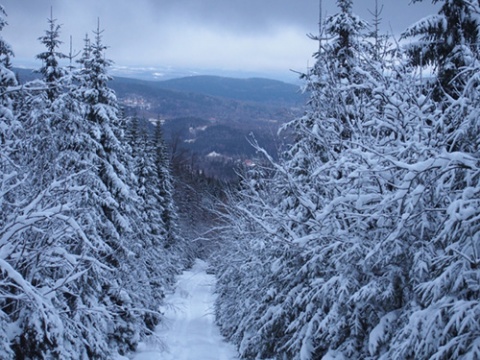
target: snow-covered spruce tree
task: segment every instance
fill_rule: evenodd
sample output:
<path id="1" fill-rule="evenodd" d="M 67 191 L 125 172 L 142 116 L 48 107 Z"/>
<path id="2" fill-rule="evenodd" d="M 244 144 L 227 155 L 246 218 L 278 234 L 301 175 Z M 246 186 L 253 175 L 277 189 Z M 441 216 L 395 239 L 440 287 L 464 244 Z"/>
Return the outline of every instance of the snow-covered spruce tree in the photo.
<path id="1" fill-rule="evenodd" d="M 72 185 L 72 176 L 67 172 L 50 177 L 50 181 L 36 182 L 34 187 L 31 179 L 40 178 L 46 179 L 43 168 L 36 167 L 25 155 L 32 149 L 29 140 L 32 135 L 30 127 L 21 127 L 26 123 L 24 103 L 13 106 L 8 94 L 19 94 L 13 99 L 25 98 L 32 95 L 14 87 L 16 77 L 2 66 L 2 75 L 4 80 L 2 88 L 3 114 L 8 116 L 8 120 L 2 120 L 2 147 L 1 188 L 0 199 L 2 211 L 0 225 L 0 246 L 2 250 L 2 256 L 0 260 L 2 273 L 1 291 L 2 315 L 2 358 L 57 358 L 88 357 L 87 352 L 76 351 L 84 345 L 78 333 L 65 336 L 70 324 L 78 321 L 72 318 L 72 311 L 67 305 L 78 293 L 79 278 L 84 277 L 92 263 L 81 254 L 72 253 L 66 245 L 75 242 L 78 248 L 89 242 L 76 219 L 76 200 L 81 189 Z M 8 338 L 4 337 L 9 323 L 14 324 L 16 331 L 8 333 Z M 37 95 L 45 91 L 46 87 L 36 89 Z M 47 107 L 41 106 L 37 111 L 42 111 Z M 22 123 L 16 120 L 22 116 Z M 50 152 L 50 148 L 42 149 Z M 17 110 L 23 111 L 18 115 Z M 2 46 L 4 50 L 10 48 Z"/>
<path id="2" fill-rule="evenodd" d="M 479 293 L 480 289 L 479 224 L 479 140 L 474 134 L 478 133 L 479 69 L 478 65 L 467 70 L 469 81 L 465 84 L 463 93 L 456 99 L 442 104 L 443 112 L 434 116 L 430 139 L 433 149 L 429 157 L 409 164 L 397 163 L 409 173 L 404 179 L 410 182 L 410 201 L 402 201 L 411 208 L 405 209 L 403 215 L 405 226 L 412 228 L 411 236 L 416 242 L 415 246 L 430 249 L 421 260 L 417 252 L 410 280 L 413 293 L 408 304 L 404 308 L 402 326 L 398 328 L 384 357 L 406 359 L 404 358 L 439 359 L 459 358 L 471 359 L 480 357 L 479 335 L 480 331 L 479 313 L 480 309 Z"/>
<path id="3" fill-rule="evenodd" d="M 333 228 L 332 237 L 347 236 L 338 245 L 342 251 L 336 252 L 324 246 L 312 264 L 332 264 L 322 269 L 335 269 L 333 277 L 344 290 L 340 294 L 330 287 L 319 286 L 319 298 L 308 298 L 307 304 L 323 302 L 331 296 L 330 305 L 339 309 L 320 316 L 309 324 L 319 335 L 312 344 L 329 345 L 328 354 L 359 358 L 372 357 L 429 359 L 433 356 L 451 358 L 472 351 L 471 328 L 475 329 L 475 323 L 471 324 L 466 316 L 469 330 L 452 325 L 455 331 L 443 332 L 441 327 L 460 314 L 445 316 L 447 320 L 436 329 L 432 326 L 438 319 L 428 317 L 434 313 L 422 307 L 425 287 L 439 281 L 429 278 L 450 245 L 447 239 L 439 248 L 435 244 L 437 237 L 444 232 L 452 202 L 457 192 L 464 193 L 462 178 L 473 179 L 478 172 L 468 154 L 446 151 L 451 141 L 450 136 L 456 138 L 464 132 L 461 125 L 453 132 L 445 127 L 446 117 L 419 84 L 419 80 L 401 68 L 394 67 L 372 93 L 372 103 L 368 108 L 368 121 L 362 123 L 362 129 L 331 166 L 340 169 L 347 167 L 348 181 L 335 183 L 339 194 L 315 216 L 323 228 L 319 234 L 325 236 L 328 229 Z M 458 346 L 459 338 L 453 335 L 458 331 L 466 335 L 462 346 Z M 468 277 L 469 270 L 462 272 L 456 262 L 457 277 Z M 463 244 L 465 253 L 474 252 L 468 245 L 469 239 Z M 450 291 L 449 296 L 460 297 L 459 301 L 452 301 L 454 307 L 464 299 Z M 454 110 L 449 114 L 463 119 L 464 115 Z M 404 341 L 397 341 L 409 333 L 408 347 Z M 423 320 L 417 321 L 419 314 L 425 314 Z M 451 340 L 449 348 L 443 346 Z"/>
<path id="4" fill-rule="evenodd" d="M 160 201 L 163 208 L 162 213 L 162 219 L 165 229 L 165 233 L 166 239 L 165 244 L 165 248 L 168 249 L 172 247 L 171 252 L 176 250 L 186 256 L 185 249 L 180 236 L 179 237 L 178 222 L 178 218 L 173 197 L 174 190 L 173 181 L 171 174 L 167 148 L 163 136 L 162 127 L 160 121 L 157 121 L 155 128 L 153 143 L 155 155 L 154 162 L 156 173 L 158 180 Z"/>
<path id="5" fill-rule="evenodd" d="M 143 206 L 134 190 L 137 184 L 130 168 L 129 148 L 122 136 L 123 121 L 119 116 L 116 98 L 107 85 L 108 77 L 106 70 L 109 62 L 104 57 L 101 33 L 97 28 L 93 44 L 87 41 L 80 63 L 82 67 L 72 77 L 58 66 L 59 28 L 51 17 L 46 35 L 40 39 L 48 50 L 37 57 L 43 61 L 41 71 L 44 78 L 17 89 L 14 75 L 8 68 L 11 49 L 2 41 L 1 87 L 2 106 L 0 122 L 1 157 L 0 170 L 0 246 L 2 250 L 0 265 L 3 275 L 0 284 L 2 310 L 0 316 L 1 358 L 110 358 L 117 352 L 124 353 L 134 348 L 142 336 L 150 332 L 158 320 L 157 305 L 165 284 L 170 281 L 174 265 L 169 257 L 165 262 L 168 275 L 151 282 L 150 270 L 167 258 L 160 253 L 164 250 L 165 227 L 161 225 L 162 235 L 155 238 L 162 243 L 151 244 L 141 237 L 144 233 L 139 210 Z M 138 259 L 148 254 L 149 267 L 139 266 Z M 6 333 L 12 322 L 18 331 Z M 1 16 L 1 27 L 6 24 Z"/>
<path id="6" fill-rule="evenodd" d="M 38 39 L 46 47 L 45 51 L 36 56 L 43 63 L 37 71 L 41 75 L 41 79 L 30 82 L 24 85 L 24 91 L 17 99 L 17 107 L 26 132 L 26 141 L 24 145 L 25 150 L 21 158 L 27 168 L 35 169 L 33 178 L 30 178 L 32 188 L 41 188 L 45 186 L 56 177 L 60 176 L 64 169 L 58 168 L 56 159 L 59 151 L 57 147 L 58 141 L 55 127 L 58 122 L 53 109 L 53 103 L 63 91 L 63 78 L 66 74 L 65 69 L 59 65 L 59 61 L 66 56 L 58 50 L 61 43 L 59 39 L 60 33 L 60 28 L 52 14 L 48 21 L 49 26 L 44 35 Z"/>
<path id="7" fill-rule="evenodd" d="M 281 336 L 282 328 L 271 332 L 272 336 L 266 341 L 258 333 L 262 325 L 259 320 L 264 312 L 275 311 L 268 308 L 281 286 L 280 279 L 274 279 L 272 261 L 275 261 L 278 244 L 274 244 L 276 229 L 271 223 L 275 209 L 274 202 L 276 197 L 273 180 L 271 169 L 257 166 L 243 173 L 241 187 L 237 192 L 232 192 L 227 199 L 227 207 L 219 214 L 225 223 L 219 235 L 225 239 L 223 245 L 215 256 L 216 260 L 218 281 L 217 286 L 216 313 L 223 335 L 238 346 L 243 358 L 254 358 L 261 354 L 268 356 L 274 355 L 274 347 L 277 346 L 274 335 Z"/>
<path id="8" fill-rule="evenodd" d="M 290 124 L 296 138 L 284 164 L 275 166 L 275 174 L 271 187 L 274 200 L 262 197 L 249 202 L 258 203 L 259 213 L 247 212 L 249 221 L 259 224 L 260 234 L 250 244 L 260 238 L 269 238 L 267 256 L 262 262 L 274 265 L 257 279 L 262 286 L 255 287 L 256 293 L 247 292 L 247 299 L 240 293 L 231 294 L 246 303 L 251 310 L 239 322 L 239 327 L 235 330 L 242 355 L 246 357 L 268 357 L 285 355 L 289 358 L 307 359 L 320 355 L 327 345 L 314 344 L 315 329 L 309 322 L 309 316 L 316 315 L 317 306 L 310 303 L 313 291 L 320 291 L 312 283 L 319 284 L 322 272 L 327 279 L 333 276 L 335 264 L 325 255 L 327 261 L 314 263 L 311 252 L 312 248 L 318 251 L 331 245 L 333 250 L 339 248 L 343 238 L 337 239 L 334 226 L 321 235 L 322 227 L 316 217 L 318 212 L 340 193 L 337 186 L 348 181 L 346 174 L 349 169 L 338 170 L 342 165 L 336 162 L 345 150 L 347 141 L 351 140 L 363 117 L 362 113 L 369 91 L 366 84 L 369 78 L 359 64 L 364 54 L 364 43 L 360 40 L 366 24 L 351 13 L 351 1 L 339 1 L 340 13 L 330 17 L 326 22 L 326 35 L 332 41 L 322 43 L 317 63 L 308 76 L 310 80 L 309 86 L 312 96 L 310 101 L 311 109 L 304 117 Z M 330 284 L 332 290 L 322 303 L 327 307 L 327 299 L 338 298 L 337 282 Z M 314 171 L 326 163 L 323 173 Z M 341 342 L 342 335 L 338 334 L 337 344 Z M 310 268 L 305 266 L 305 262 L 311 264 Z M 269 206 L 260 206 L 266 202 Z"/>
<path id="9" fill-rule="evenodd" d="M 9 340 L 17 358 L 57 358 L 86 357 L 85 345 L 78 337 L 81 332 L 71 330 L 85 325 L 78 323 L 78 319 L 71 317 L 73 313 L 71 303 L 79 294 L 88 275 L 92 261 L 84 256 L 82 252 L 78 254 L 71 252 L 73 239 L 76 243 L 76 248 L 93 247 L 81 229 L 80 224 L 75 220 L 76 208 L 76 190 L 69 188 L 70 178 L 55 181 L 42 191 L 23 192 L 16 197 L 21 204 L 9 217 L 2 232 L 1 242 L 7 244 L 2 247 L 3 255 L 2 268 L 6 274 L 11 295 L 5 297 L 13 299 L 5 308 L 17 330 Z"/>
<path id="10" fill-rule="evenodd" d="M 360 262 L 366 255 L 371 241 L 366 234 L 370 225 L 366 219 L 380 196 L 375 170 L 361 158 L 363 146 L 372 143 L 365 125 L 372 119 L 372 99 L 374 91 L 384 80 L 385 65 L 382 58 L 374 62 L 372 48 L 362 35 L 367 25 L 351 13 L 351 2 L 339 2 L 340 13 L 329 18 L 325 23 L 325 39 L 321 39 L 321 46 L 317 62 L 307 77 L 309 81 L 307 89 L 311 94 L 310 107 L 305 116 L 289 124 L 299 138 L 292 147 L 284 164 L 285 172 L 284 188 L 288 195 L 280 206 L 285 220 L 285 225 L 294 235 L 290 238 L 293 246 L 299 247 L 297 259 L 284 258 L 280 278 L 290 277 L 291 282 L 282 296 L 278 296 L 291 319 L 287 324 L 287 340 L 277 351 L 299 359 L 319 358 L 330 351 L 342 352 L 346 357 L 361 358 L 365 356 L 365 343 L 372 325 L 364 308 L 351 301 L 352 295 L 361 288 L 366 276 Z"/>
<path id="11" fill-rule="evenodd" d="M 29 124 L 27 133 L 31 141 L 26 141 L 26 148 L 36 148 L 29 161 L 33 170 L 32 179 L 48 184 L 48 179 L 61 183 L 62 189 L 55 192 L 54 196 L 58 202 L 70 204 L 64 210 L 77 225 L 78 233 L 71 232 L 68 237 L 52 239 L 50 244 L 61 251 L 64 257 L 71 260 L 75 259 L 74 263 L 58 261 L 58 267 L 50 266 L 54 278 L 66 277 L 67 281 L 50 293 L 55 305 L 61 315 L 58 323 L 60 341 L 52 345 L 59 357 L 72 358 L 86 358 L 93 357 L 106 358 L 110 356 L 111 348 L 106 335 L 111 323 L 111 314 L 105 303 L 101 301 L 111 270 L 103 261 L 106 245 L 104 240 L 98 235 L 91 219 L 93 213 L 89 203 L 90 194 L 87 187 L 94 182 L 90 152 L 97 145 L 88 133 L 88 124 L 84 118 L 83 104 L 76 96 L 75 90 L 77 85 L 72 83 L 71 74 L 60 67 L 58 60 L 63 57 L 58 51 L 59 27 L 49 18 L 49 29 L 40 40 L 46 44 L 47 51 L 38 56 L 45 61 L 40 71 L 43 75 L 43 80 L 30 83 L 25 86 L 26 95 L 22 104 L 22 117 L 25 124 Z M 41 342 L 31 336 L 31 344 L 22 343 L 18 344 L 19 351 L 28 346 L 37 347 Z M 35 157 L 49 157 L 37 163 Z M 49 282 L 50 276 L 43 276 L 45 282 Z M 43 272 L 39 269 L 38 276 L 42 276 Z M 46 164 L 42 168 L 39 164 Z"/>
<path id="12" fill-rule="evenodd" d="M 47 51 L 38 54 L 36 58 L 42 61 L 42 67 L 38 70 L 47 86 L 47 97 L 50 102 L 56 99 L 61 92 L 60 80 L 65 76 L 66 70 L 58 64 L 60 60 L 68 57 L 66 55 L 58 50 L 58 49 L 62 43 L 59 38 L 61 25 L 57 24 L 57 20 L 53 18 L 53 10 L 48 21 L 49 27 L 45 32 L 45 34 L 38 39 L 45 47 Z"/>
<path id="13" fill-rule="evenodd" d="M 436 100 L 441 100 L 446 95 L 457 99 L 463 93 L 463 88 L 467 80 L 460 71 L 463 67 L 472 65 L 479 56 L 480 37 L 478 15 L 480 11 L 480 4 L 476 1 L 454 0 L 433 0 L 432 3 L 442 3 L 438 14 L 427 17 L 408 28 L 403 34 L 403 38 L 419 38 L 409 45 L 407 50 L 412 64 L 416 66 L 433 66 L 436 76 L 434 96 Z M 423 0 L 415 0 L 414 3 Z"/>
<path id="14" fill-rule="evenodd" d="M 11 153 L 16 149 L 16 132 L 20 129 L 20 125 L 16 119 L 13 112 L 12 100 L 8 92 L 9 87 L 16 85 L 15 75 L 8 67 L 10 58 L 13 54 L 9 44 L 5 42 L 0 33 L 0 207 L 0 234 L 3 233 L 10 220 L 9 215 L 15 211 L 15 200 L 14 193 L 16 188 L 21 180 L 21 175 L 12 160 Z M 0 281 L 0 302 L 1 306 L 0 315 L 0 357 L 8 359 L 13 357 L 13 352 L 10 346 L 10 336 L 9 329 L 11 322 L 7 305 L 12 302 L 11 297 L 11 282 L 8 276 L 2 275 Z M 6 12 L 0 4 L 0 32 L 7 25 L 6 18 Z M 2 273 L 5 269 L 5 256 L 0 257 Z M 1 238 L 0 249 L 6 245 L 3 241 L 3 235 Z"/>
<path id="15" fill-rule="evenodd" d="M 156 138 L 148 135 L 145 128 L 139 126 L 139 120 L 135 117 L 131 122 L 128 136 L 132 152 L 132 172 L 135 176 L 135 187 L 138 198 L 137 203 L 137 212 L 140 217 L 135 226 L 140 248 L 135 265 L 138 269 L 131 269 L 136 271 L 143 266 L 143 279 L 138 278 L 139 291 L 146 291 L 150 289 L 150 298 L 145 298 L 144 308 L 156 309 L 164 296 L 165 291 L 173 285 L 173 277 L 182 267 L 177 264 L 182 258 L 178 251 L 167 248 L 169 230 L 165 225 L 163 216 L 165 211 L 164 207 L 167 203 L 162 195 L 163 182 L 158 174 L 157 161 L 158 152 Z M 144 314 L 147 326 L 152 330 L 159 320 L 159 314 L 152 312 Z"/>
<path id="16" fill-rule="evenodd" d="M 31 225 L 14 234 L 9 234 L 9 242 L 16 244 L 16 247 L 24 247 L 20 255 L 13 252 L 8 256 L 15 259 L 15 269 L 28 285 L 48 288 L 48 284 L 53 284 L 56 280 L 56 274 L 62 273 L 63 262 L 59 261 L 56 265 L 51 262 L 54 257 L 55 248 L 64 250 L 60 240 L 64 227 L 54 220 L 50 221 L 41 215 L 41 210 L 53 209 L 62 202 L 58 187 L 62 181 L 54 175 L 55 159 L 57 152 L 55 141 L 50 122 L 52 117 L 51 106 L 51 101 L 47 100 L 45 82 L 37 81 L 24 87 L 29 90 L 17 91 L 16 102 L 17 117 L 22 123 L 24 131 L 15 160 L 18 166 L 22 168 L 25 177 L 15 194 L 18 202 L 29 206 L 11 218 L 11 227 L 15 224 L 30 223 Z M 42 321 L 37 310 L 26 302 L 19 302 L 16 306 L 17 315 L 15 319 L 19 325 L 19 334 L 12 342 L 12 346 L 19 355 L 20 351 L 29 356 L 40 356 L 55 352 L 56 343 L 61 336 L 61 331 L 54 334 L 50 332 L 51 342 L 39 341 L 46 335 L 42 330 Z M 45 325 L 54 326 L 48 322 L 59 323 L 58 318 L 49 310 L 50 315 L 45 317 Z M 58 203 L 56 205 L 53 193 L 57 196 Z M 39 310 L 45 309 L 46 305 L 42 305 Z"/>
<path id="17" fill-rule="evenodd" d="M 421 163 L 435 154 L 433 147 L 431 123 L 435 117 L 436 108 L 428 96 L 424 96 L 418 80 L 400 65 L 390 68 L 389 74 L 373 93 L 369 122 L 364 122 L 364 136 L 360 147 L 354 147 L 348 152 L 357 157 L 358 166 L 352 168 L 350 176 L 361 187 L 353 204 L 350 217 L 356 218 L 356 228 L 349 229 L 365 248 L 363 258 L 356 258 L 362 274 L 362 280 L 347 302 L 355 308 L 356 327 L 360 329 L 356 336 L 360 335 L 362 356 L 380 356 L 390 344 L 392 334 L 400 326 L 396 321 L 410 305 L 414 288 L 425 276 L 423 265 L 427 262 L 432 250 L 424 239 L 430 236 L 437 220 L 434 212 L 428 212 L 429 205 L 419 200 L 425 195 L 422 191 L 429 188 L 432 179 L 427 173 L 424 179 L 413 166 L 409 168 L 402 165 Z M 346 354 L 344 345 L 335 350 Z"/>
<path id="18" fill-rule="evenodd" d="M 134 145 L 140 148 L 135 150 L 136 158 L 131 158 L 132 149 L 123 135 L 126 120 L 120 117 L 116 97 L 107 84 L 110 78 L 106 71 L 110 62 L 104 58 L 105 47 L 102 43 L 101 31 L 97 29 L 93 43 L 87 37 L 80 61 L 82 67 L 75 78 L 78 84 L 72 93 L 81 103 L 83 117 L 87 124 L 86 131 L 92 144 L 88 153 L 88 162 L 93 165 L 90 169 L 91 176 L 88 184 L 89 194 L 85 206 L 93 208 L 93 216 L 88 221 L 94 236 L 104 240 L 106 247 L 101 250 L 101 257 L 116 275 L 112 282 L 110 278 L 104 286 L 102 297 L 113 316 L 114 325 L 109 334 L 112 342 L 122 354 L 133 349 L 141 338 L 150 332 L 159 319 L 158 306 L 165 287 L 169 285 L 173 274 L 181 267 L 175 262 L 181 258 L 176 251 L 181 239 L 176 234 L 175 212 L 171 191 L 171 178 L 166 164 L 159 164 L 157 146 L 162 146 L 148 137 L 140 135 Z"/>
<path id="19" fill-rule="evenodd" d="M 9 67 L 10 67 L 10 59 L 13 54 L 11 47 L 0 34 L 0 91 L 1 89 L 0 96 L 2 110 L 0 114 L 2 120 L 0 130 L 0 145 L 3 146 L 2 151 L 3 156 L 2 161 L 5 165 L 9 162 L 7 161 L 10 151 L 7 150 L 10 143 L 9 139 L 11 138 L 12 131 L 15 127 L 13 124 L 15 121 L 12 111 L 13 103 L 12 105 L 13 100 L 8 92 L 9 87 L 17 85 L 17 82 L 15 76 Z M 0 33 L 7 24 L 6 17 L 6 13 L 3 7 L 0 4 Z M 6 175 L 6 172 L 2 171 L 2 175 Z"/>
<path id="20" fill-rule="evenodd" d="M 330 76 L 336 60 L 322 57 L 310 74 L 311 111 L 290 125 L 297 136 L 284 164 L 277 166 L 271 189 L 281 197 L 253 196 L 248 205 L 263 204 L 261 211 L 240 211 L 247 204 L 245 193 L 238 202 L 240 225 L 247 219 L 256 226 L 254 235 L 238 228 L 232 235 L 235 240 L 246 241 L 243 257 L 234 252 L 237 257 L 272 264 L 252 279 L 240 266 L 233 267 L 235 256 L 227 257 L 219 283 L 218 317 L 226 334 L 240 346 L 241 354 L 247 358 L 276 356 L 297 359 L 315 359 L 324 357 L 401 359 L 416 358 L 474 358 L 479 356 L 478 245 L 478 134 L 478 76 L 476 67 L 460 69 L 468 80 L 461 95 L 439 105 L 432 94 L 401 58 L 395 59 L 386 70 L 385 63 L 355 62 L 348 77 Z M 270 249 L 258 251 L 254 245 L 268 237 Z M 232 310 L 234 306 L 244 306 L 252 310 L 236 314 Z M 229 279 L 240 282 L 237 287 L 227 286 Z M 226 323 L 228 314 L 234 319 L 233 324 Z M 258 293 L 249 293 L 247 286 Z"/>
<path id="21" fill-rule="evenodd" d="M 58 52 L 50 51 L 58 46 L 58 29 L 52 19 L 46 36 L 39 39 L 46 45 L 49 56 L 41 56 L 50 66 L 41 68 L 44 79 L 27 84 L 22 89 L 15 92 L 16 108 L 24 129 L 16 153 L 17 168 L 23 171 L 23 178 L 15 192 L 17 206 L 10 219 L 3 238 L 13 246 L 12 252 L 5 251 L 8 261 L 14 261 L 17 279 L 23 279 L 21 286 L 26 295 L 17 294 L 19 301 L 11 306 L 12 312 L 11 320 L 18 324 L 18 331 L 10 340 L 18 358 L 86 358 L 94 355 L 107 357 L 110 351 L 105 335 L 107 331 L 108 311 L 99 305 L 99 291 L 92 291 L 93 286 L 98 287 L 99 274 L 105 275 L 106 266 L 100 263 L 95 255 L 103 245 L 97 241 L 91 242 L 82 230 L 85 208 L 80 205 L 85 193 L 81 177 L 89 167 L 79 154 L 88 143 L 82 135 L 84 127 L 79 119 L 81 112 L 78 102 L 72 101 L 70 94 L 61 92 L 63 85 L 61 76 L 64 72 L 60 69 L 56 60 Z M 85 293 L 90 293 L 90 299 L 86 299 Z"/>
<path id="22" fill-rule="evenodd" d="M 0 41 L 0 46 L 1 44 L 0 53 L 0 62 L 7 70 L 11 70 L 11 58 L 14 54 L 10 44 L 3 39 L 1 36 Z M 8 25 L 8 23 L 6 19 L 7 14 L 3 6 L 1 4 L 0 6 L 0 15 L 1 13 L 0 22 L 0 30 L 1 32 L 4 28 L 4 27 Z"/>
<path id="23" fill-rule="evenodd" d="M 115 94 L 108 86 L 109 77 L 106 71 L 111 62 L 105 58 L 105 47 L 102 42 L 102 32 L 98 26 L 93 41 L 86 38 L 85 47 L 79 62 L 81 66 L 76 76 L 77 85 L 73 95 L 81 102 L 83 119 L 86 123 L 86 132 L 90 138 L 91 147 L 86 155 L 91 165 L 87 186 L 89 194 L 85 199 L 85 206 L 91 210 L 87 231 L 104 242 L 104 246 L 99 252 L 100 260 L 110 267 L 116 276 L 103 279 L 102 288 L 99 298 L 112 314 L 113 326 L 108 332 L 112 346 L 117 347 L 119 352 L 123 353 L 134 349 L 145 327 L 139 314 L 144 311 L 134 311 L 138 304 L 143 304 L 143 298 L 150 298 L 139 292 L 136 283 L 136 275 L 132 273 L 138 248 L 137 239 L 133 231 L 132 224 L 138 217 L 135 205 L 135 192 L 131 189 L 127 166 L 131 162 L 128 158 L 129 148 L 123 138 L 124 123 L 119 114 L 118 104 Z"/>
<path id="24" fill-rule="evenodd" d="M 260 357 L 284 354 L 289 358 L 316 358 L 327 352 L 329 348 L 346 347 L 345 354 L 354 357 L 362 353 L 362 340 L 368 335 L 360 331 L 357 337 L 349 335 L 354 329 L 347 321 L 358 314 L 348 303 L 350 295 L 357 289 L 362 278 L 361 270 L 355 263 L 365 255 L 365 247 L 359 234 L 360 214 L 354 216 L 343 211 L 349 210 L 363 187 L 370 186 L 370 181 L 347 176 L 357 167 L 358 157 L 351 152 L 352 144 L 363 138 L 363 123 L 369 119 L 369 107 L 373 89 L 377 86 L 383 70 L 381 63 L 376 66 L 368 59 L 370 43 L 362 40 L 362 34 L 366 29 L 366 23 L 358 19 L 351 11 L 351 2 L 339 1 L 340 13 L 328 18 L 325 24 L 325 36 L 330 41 L 322 40 L 317 62 L 308 77 L 310 81 L 307 90 L 311 92 L 310 109 L 305 116 L 289 124 L 289 128 L 295 131 L 296 140 L 289 152 L 285 163 L 277 167 L 275 191 L 279 196 L 269 222 L 275 230 L 273 245 L 279 250 L 270 262 L 276 264 L 270 280 L 275 286 L 275 292 L 268 298 L 268 306 L 259 306 L 261 312 L 256 314 L 259 324 L 258 336 L 249 345 L 258 349 L 254 342 L 269 344 L 269 352 L 259 353 Z"/>
<path id="25" fill-rule="evenodd" d="M 269 259 L 274 265 L 250 286 L 255 289 L 268 288 L 271 296 L 263 298 L 259 294 L 243 296 L 232 289 L 224 293 L 226 282 L 220 281 L 220 294 L 235 304 L 246 304 L 252 310 L 234 322 L 232 327 L 222 324 L 241 339 L 232 338 L 241 344 L 241 353 L 246 357 L 284 356 L 294 359 L 312 359 L 330 355 L 352 358 L 391 356 L 387 351 L 395 342 L 398 329 L 410 322 L 411 310 L 420 298 L 417 291 L 428 277 L 428 269 L 436 253 L 430 242 L 444 222 L 440 215 L 448 197 L 435 193 L 440 169 L 455 169 L 459 164 L 443 152 L 438 142 L 443 136 L 437 132 L 441 123 L 436 107 L 408 71 L 400 66 L 383 71 L 386 64 L 371 62 L 364 53 L 359 53 L 347 74 L 342 71 L 348 63 L 322 54 L 310 75 L 311 110 L 302 118 L 290 124 L 297 136 L 285 164 L 277 169 L 274 185 L 282 198 L 278 202 L 255 198 L 254 203 L 269 203 L 262 212 L 250 217 L 274 239 L 285 244 L 284 250 Z M 393 358 L 407 358 L 419 354 L 426 359 L 429 355 L 423 350 L 396 354 Z M 240 272 L 230 265 L 225 273 L 231 278 Z M 272 240 L 271 245 L 277 250 L 282 248 Z M 342 28 L 335 21 L 332 30 Z M 252 281 L 240 278 L 240 285 Z"/>

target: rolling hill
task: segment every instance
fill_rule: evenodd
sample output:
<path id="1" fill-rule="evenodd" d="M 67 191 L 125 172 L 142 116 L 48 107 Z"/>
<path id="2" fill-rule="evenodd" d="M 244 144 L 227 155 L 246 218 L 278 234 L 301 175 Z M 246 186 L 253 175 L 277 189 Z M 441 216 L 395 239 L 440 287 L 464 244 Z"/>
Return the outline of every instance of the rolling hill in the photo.
<path id="1" fill-rule="evenodd" d="M 262 103 L 267 104 L 275 104 L 281 106 L 297 106 L 304 101 L 304 97 L 300 94 L 298 86 L 275 80 L 260 78 L 255 78 L 239 79 L 214 76 L 191 76 L 175 79 L 156 82 L 156 86 L 166 89 L 192 93 L 197 93 L 241 101 Z"/>
<path id="2" fill-rule="evenodd" d="M 298 86 L 275 80 L 258 78 L 244 79 L 227 78 L 215 76 L 191 76 L 165 81 L 150 81 L 130 78 L 116 77 L 110 82 L 110 86 L 116 93 L 125 114 L 152 121 L 159 119 L 163 122 L 165 140 L 175 149 L 191 159 L 195 158 L 196 167 L 214 177 L 225 177 L 227 173 L 232 174 L 231 167 L 256 156 L 255 151 L 247 139 L 253 135 L 259 143 L 275 156 L 280 142 L 277 136 L 277 131 L 281 125 L 302 114 L 305 98 L 300 92 Z M 14 69 L 22 81 L 28 81 L 39 76 L 30 70 L 22 69 Z M 207 170 L 215 168 L 214 173 Z"/>

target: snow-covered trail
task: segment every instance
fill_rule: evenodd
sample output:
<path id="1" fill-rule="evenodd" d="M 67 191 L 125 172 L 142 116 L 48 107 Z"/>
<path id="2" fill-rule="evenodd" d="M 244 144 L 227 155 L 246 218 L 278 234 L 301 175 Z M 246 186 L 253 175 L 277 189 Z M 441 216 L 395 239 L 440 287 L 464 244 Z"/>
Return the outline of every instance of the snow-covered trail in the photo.
<path id="1" fill-rule="evenodd" d="M 233 345 L 226 343 L 221 335 L 214 321 L 214 295 L 215 277 L 206 273 L 207 263 L 198 259 L 192 269 L 179 276 L 175 293 L 167 296 L 165 314 L 166 319 L 165 323 L 157 328 L 156 333 L 168 349 L 161 350 L 156 345 L 140 344 L 138 352 L 134 355 L 133 360 L 233 360 L 237 359 Z"/>

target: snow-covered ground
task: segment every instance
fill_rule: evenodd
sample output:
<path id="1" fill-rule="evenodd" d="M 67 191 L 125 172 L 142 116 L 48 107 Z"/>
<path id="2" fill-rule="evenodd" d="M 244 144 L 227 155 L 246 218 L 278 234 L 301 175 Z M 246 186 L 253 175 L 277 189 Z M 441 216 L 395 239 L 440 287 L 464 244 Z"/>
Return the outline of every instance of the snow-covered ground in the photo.
<path id="1" fill-rule="evenodd" d="M 133 360 L 237 360 L 236 352 L 233 345 L 226 343 L 220 334 L 218 327 L 214 324 L 214 309 L 213 311 L 215 277 L 206 273 L 207 263 L 198 259 L 192 269 L 179 276 L 176 290 L 174 294 L 169 295 L 166 299 L 165 316 L 166 322 L 158 327 L 156 333 L 167 349 L 162 349 L 160 345 L 144 343 L 140 344 L 138 352 L 133 356 Z"/>

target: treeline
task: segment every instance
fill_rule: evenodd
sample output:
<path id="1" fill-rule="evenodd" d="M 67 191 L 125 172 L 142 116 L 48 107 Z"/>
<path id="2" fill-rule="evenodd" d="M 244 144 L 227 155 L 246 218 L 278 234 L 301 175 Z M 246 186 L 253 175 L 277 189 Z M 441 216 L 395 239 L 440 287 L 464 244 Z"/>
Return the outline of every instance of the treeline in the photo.
<path id="1" fill-rule="evenodd" d="M 159 126 L 154 136 L 149 136 L 123 116 L 114 93 L 108 86 L 110 61 L 106 59 L 100 27 L 93 32 L 93 38 L 85 36 L 83 49 L 77 62 L 60 51 L 59 26 L 51 16 L 46 32 L 38 39 L 46 48 L 37 58 L 41 61 L 41 79 L 19 85 L 11 67 L 12 47 L 0 37 L 0 359 L 110 359 L 133 350 L 141 340 L 151 333 L 161 318 L 158 308 L 165 293 L 172 285 L 173 277 L 185 264 L 185 246 L 177 228 L 177 215 L 172 198 L 173 189 L 166 152 Z M 7 25 L 5 10 L 0 6 L 0 31 Z M 62 61 L 70 65 L 61 66 Z"/>
<path id="2" fill-rule="evenodd" d="M 405 31 L 406 46 L 392 46 L 389 39 L 352 13 L 352 0 L 337 0 L 339 11 L 325 20 L 322 34 L 314 39 L 320 44 L 315 64 L 305 75 L 309 106 L 304 115 L 285 126 L 295 139 L 280 161 L 274 161 L 264 152 L 268 165 L 256 167 L 245 173 L 240 194 L 232 194 L 229 210 L 224 216 L 223 237 L 228 240 L 217 256 L 219 281 L 216 313 L 224 335 L 238 346 L 243 359 L 479 359 L 480 355 L 480 102 L 479 22 L 480 6 L 476 1 L 443 0 L 438 14 L 426 18 Z M 381 16 L 377 10 L 373 25 L 378 25 Z"/>

